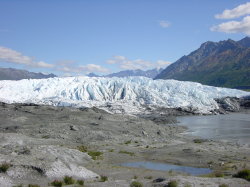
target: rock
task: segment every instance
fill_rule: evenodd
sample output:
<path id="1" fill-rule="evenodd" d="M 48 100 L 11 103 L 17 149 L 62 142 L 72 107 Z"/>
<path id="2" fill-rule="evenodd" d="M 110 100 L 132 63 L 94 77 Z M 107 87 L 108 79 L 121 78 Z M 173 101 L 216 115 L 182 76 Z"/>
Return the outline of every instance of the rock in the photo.
<path id="1" fill-rule="evenodd" d="M 216 99 L 217 104 L 218 102 L 219 107 L 225 110 L 226 111 L 235 112 L 240 110 L 240 105 L 239 100 L 238 98 L 228 97 L 224 97 L 226 98 Z"/>
<path id="2" fill-rule="evenodd" d="M 158 183 L 162 182 L 166 180 L 165 178 L 158 178 L 154 180 L 153 179 L 153 183 Z"/>
<path id="3" fill-rule="evenodd" d="M 78 131 L 79 129 L 73 125 L 70 125 L 70 130 L 74 131 Z"/>

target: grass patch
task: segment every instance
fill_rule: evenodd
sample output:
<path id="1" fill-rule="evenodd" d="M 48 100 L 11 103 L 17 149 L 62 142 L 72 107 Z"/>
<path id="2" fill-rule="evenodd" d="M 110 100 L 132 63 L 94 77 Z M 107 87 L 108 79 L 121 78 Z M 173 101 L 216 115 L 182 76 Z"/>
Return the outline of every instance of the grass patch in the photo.
<path id="1" fill-rule="evenodd" d="M 63 186 L 63 182 L 58 180 L 55 180 L 49 184 L 56 187 L 62 187 Z"/>
<path id="2" fill-rule="evenodd" d="M 86 146 L 82 145 L 81 146 L 77 146 L 77 149 L 82 152 L 87 152 L 88 151 Z"/>
<path id="3" fill-rule="evenodd" d="M 240 178 L 250 181 L 250 170 L 248 169 L 244 169 L 240 171 L 236 174 L 234 175 L 233 176 L 233 177 Z"/>
<path id="4" fill-rule="evenodd" d="M 219 172 L 217 172 L 213 175 L 218 178 L 223 177 L 224 177 L 224 174 Z"/>
<path id="5" fill-rule="evenodd" d="M 40 187 L 40 185 L 34 184 L 29 184 L 28 187 Z"/>
<path id="6" fill-rule="evenodd" d="M 77 184 L 83 186 L 84 186 L 84 180 L 77 180 Z"/>
<path id="7" fill-rule="evenodd" d="M 149 179 L 150 180 L 154 178 L 151 176 L 145 176 L 144 179 Z"/>
<path id="8" fill-rule="evenodd" d="M 189 185 L 188 183 L 183 186 L 185 187 L 192 187 L 190 183 Z"/>
<path id="9" fill-rule="evenodd" d="M 178 185 L 177 181 L 169 181 L 167 185 L 167 187 L 177 187 Z"/>
<path id="10" fill-rule="evenodd" d="M 89 151 L 87 147 L 83 145 L 79 146 L 77 146 L 77 149 L 82 152 L 87 152 L 88 155 L 92 157 L 93 161 L 94 160 L 100 159 L 103 153 L 99 151 Z M 112 152 L 114 151 L 109 151 Z"/>
<path id="11" fill-rule="evenodd" d="M 143 187 L 143 184 L 142 183 L 137 181 L 133 181 L 130 185 L 130 187 Z"/>
<path id="12" fill-rule="evenodd" d="M 102 182 L 108 181 L 108 177 L 103 175 L 99 176 L 101 177 L 99 181 Z"/>
<path id="13" fill-rule="evenodd" d="M 129 140 L 125 142 L 126 145 L 131 144 L 131 140 Z"/>
<path id="14" fill-rule="evenodd" d="M 121 151 L 118 152 L 121 154 L 127 154 L 131 156 L 134 156 L 135 154 L 135 153 L 121 150 Z"/>
<path id="15" fill-rule="evenodd" d="M 45 135 L 41 137 L 44 139 L 49 139 L 51 137 L 49 135 Z"/>
<path id="16" fill-rule="evenodd" d="M 134 174 L 133 179 L 138 179 L 138 177 L 139 176 L 135 175 Z"/>
<path id="17" fill-rule="evenodd" d="M 72 177 L 68 176 L 65 176 L 63 179 L 64 183 L 67 185 L 74 184 L 75 182 L 75 181 Z"/>
<path id="18" fill-rule="evenodd" d="M 100 159 L 103 153 L 99 151 L 88 151 L 88 155 L 92 157 L 93 161 L 94 160 Z"/>
<path id="19" fill-rule="evenodd" d="M 230 187 L 226 184 L 220 184 L 219 187 Z"/>
<path id="20" fill-rule="evenodd" d="M 203 143 L 205 141 L 201 139 L 194 139 L 193 142 L 196 143 Z"/>
<path id="21" fill-rule="evenodd" d="M 2 163 L 0 166 L 0 173 L 6 173 L 9 168 L 10 168 L 10 164 L 6 163 Z"/>

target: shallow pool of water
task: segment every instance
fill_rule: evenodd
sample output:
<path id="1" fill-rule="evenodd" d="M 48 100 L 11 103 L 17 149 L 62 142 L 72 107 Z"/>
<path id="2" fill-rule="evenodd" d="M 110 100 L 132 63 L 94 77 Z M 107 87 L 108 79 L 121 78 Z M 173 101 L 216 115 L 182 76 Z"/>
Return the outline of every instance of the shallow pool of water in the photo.
<path id="1" fill-rule="evenodd" d="M 237 142 L 241 144 L 246 144 L 250 143 L 250 113 L 233 113 L 229 114 L 223 115 L 199 116 L 190 116 L 178 117 L 177 119 L 180 123 L 177 124 L 179 125 L 186 126 L 189 128 L 186 132 L 186 134 L 203 137 L 201 138 L 214 139 L 225 140 Z"/>
<path id="2" fill-rule="evenodd" d="M 192 175 L 200 175 L 207 174 L 212 172 L 212 170 L 208 168 L 197 168 L 193 167 L 183 166 L 168 164 L 163 163 L 149 162 L 143 161 L 145 162 L 134 162 L 122 163 L 121 166 L 137 168 L 149 169 L 153 170 L 168 171 L 172 170 L 173 171 L 186 173 Z"/>

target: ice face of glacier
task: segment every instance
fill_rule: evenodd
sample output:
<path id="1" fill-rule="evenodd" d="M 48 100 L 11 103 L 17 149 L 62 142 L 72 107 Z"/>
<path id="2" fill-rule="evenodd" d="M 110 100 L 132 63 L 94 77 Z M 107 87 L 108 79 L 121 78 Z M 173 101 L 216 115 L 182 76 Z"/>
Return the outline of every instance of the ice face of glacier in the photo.
<path id="1" fill-rule="evenodd" d="M 46 104 L 60 106 L 93 107 L 92 106 L 101 108 L 109 111 L 118 112 L 133 113 L 142 112 L 145 106 L 156 107 L 175 108 L 179 107 L 184 108 L 191 108 L 200 113 L 207 113 L 219 108 L 214 98 L 220 98 L 228 96 L 233 97 L 241 97 L 250 93 L 232 89 L 207 86 L 197 83 L 172 80 L 153 80 L 149 78 L 141 77 L 114 78 L 92 77 L 68 77 L 66 78 L 60 78 L 38 79 L 14 81 L 0 81 L 0 101 L 10 103 L 27 103 Z"/>

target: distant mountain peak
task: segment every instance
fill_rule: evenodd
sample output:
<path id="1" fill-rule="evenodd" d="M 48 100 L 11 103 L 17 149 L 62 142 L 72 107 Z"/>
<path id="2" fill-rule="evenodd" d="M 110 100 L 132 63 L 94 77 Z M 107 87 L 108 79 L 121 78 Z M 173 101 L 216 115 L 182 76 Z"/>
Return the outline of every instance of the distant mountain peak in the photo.
<path id="1" fill-rule="evenodd" d="M 90 73 L 85 76 L 92 77 L 100 77 L 100 76 L 94 73 Z"/>
<path id="2" fill-rule="evenodd" d="M 13 80 L 30 79 L 38 79 L 49 78 L 56 77 L 56 75 L 52 74 L 53 73 L 47 74 L 42 73 L 40 72 L 38 73 L 30 72 L 26 70 L 17 69 L 13 68 L 0 68 L 0 80 Z"/>
<path id="3" fill-rule="evenodd" d="M 249 38 L 248 36 L 238 41 L 237 43 L 244 47 L 250 47 L 250 36 Z"/>
<path id="4" fill-rule="evenodd" d="M 153 68 L 155 69 L 145 70 L 145 71 L 140 69 L 132 70 L 126 70 L 115 73 L 110 74 L 105 76 L 106 77 L 122 77 L 137 76 L 141 76 L 150 78 L 154 78 L 164 69 L 160 68 L 159 69 L 157 68 Z"/>

